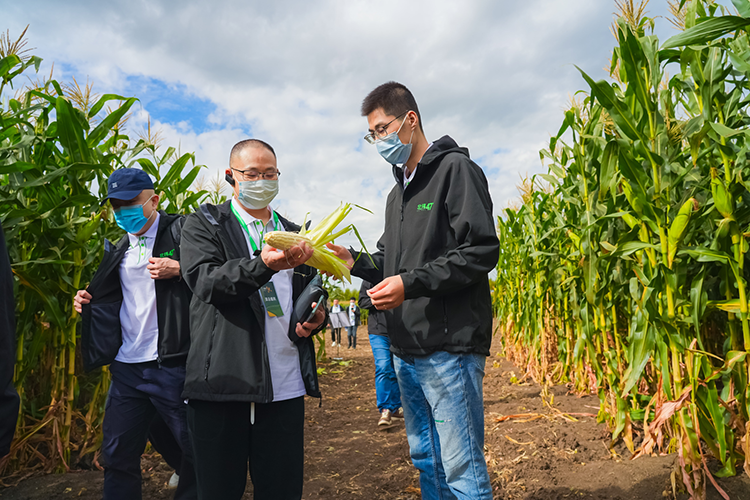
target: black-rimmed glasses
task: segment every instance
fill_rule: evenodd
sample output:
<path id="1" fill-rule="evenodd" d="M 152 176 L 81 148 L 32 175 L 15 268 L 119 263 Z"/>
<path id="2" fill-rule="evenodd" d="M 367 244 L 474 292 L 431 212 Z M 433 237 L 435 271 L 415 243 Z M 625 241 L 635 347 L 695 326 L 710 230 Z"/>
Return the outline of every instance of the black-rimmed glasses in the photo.
<path id="1" fill-rule="evenodd" d="M 260 179 L 269 180 L 277 180 L 281 173 L 280 171 L 266 172 L 263 173 L 252 170 L 241 170 L 232 168 L 232 170 L 238 172 L 242 178 L 237 180 L 246 181 L 256 181 Z"/>

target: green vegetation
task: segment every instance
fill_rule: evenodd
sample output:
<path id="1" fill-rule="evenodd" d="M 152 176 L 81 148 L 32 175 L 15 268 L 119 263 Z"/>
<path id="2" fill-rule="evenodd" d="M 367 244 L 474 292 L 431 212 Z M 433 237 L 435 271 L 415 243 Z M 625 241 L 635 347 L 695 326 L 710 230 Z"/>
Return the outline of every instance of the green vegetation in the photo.
<path id="1" fill-rule="evenodd" d="M 623 439 L 636 456 L 657 451 L 678 451 L 682 470 L 675 478 L 697 497 L 704 497 L 707 479 L 713 481 L 704 460 L 709 452 L 723 464 L 718 476 L 734 475 L 739 467 L 750 473 L 750 320 L 748 313 L 746 262 L 750 232 L 749 133 L 750 47 L 750 2 L 734 0 L 739 16 L 709 0 L 671 1 L 675 24 L 683 31 L 661 45 L 652 33 L 653 20 L 644 16 L 645 3 L 617 2 L 623 14 L 612 27 L 617 40 L 610 67 L 611 81 L 597 81 L 580 71 L 591 89 L 581 102 L 573 102 L 558 133 L 541 154 L 550 171 L 524 182 L 520 207 L 506 209 L 498 224 L 501 247 L 495 298 L 506 353 L 540 381 L 570 381 L 577 391 L 597 393 L 601 402 L 600 420 L 608 422 L 615 440 Z M 636 428 L 645 436 L 637 450 L 633 442 Z"/>
<path id="2" fill-rule="evenodd" d="M 29 69 L 38 68 L 42 59 L 28 54 L 22 34 L 16 42 L 7 37 L 0 39 L 0 219 L 6 234 L 16 283 L 17 323 L 17 346 L 15 383 L 23 404 L 11 456 L 2 469 L 30 466 L 53 470 L 66 470 L 82 459 L 90 462 L 101 441 L 100 424 L 110 377 L 106 368 L 84 375 L 78 352 L 78 317 L 72 307 L 75 291 L 87 285 L 103 254 L 103 239 L 117 240 L 124 233 L 115 225 L 109 204 L 99 207 L 106 191 L 106 179 L 115 168 L 139 166 L 155 178 L 156 191 L 162 196 L 161 207 L 175 213 L 193 210 L 208 193 L 204 189 L 194 193 L 189 188 L 201 170 L 192 154 L 176 154 L 174 147 L 160 153 L 157 136 L 148 128 L 141 138 L 131 139 L 125 132 L 125 124 L 136 99 L 111 94 L 95 95 L 90 84 L 81 88 L 76 81 L 66 84 L 48 78 L 14 90 Z"/>

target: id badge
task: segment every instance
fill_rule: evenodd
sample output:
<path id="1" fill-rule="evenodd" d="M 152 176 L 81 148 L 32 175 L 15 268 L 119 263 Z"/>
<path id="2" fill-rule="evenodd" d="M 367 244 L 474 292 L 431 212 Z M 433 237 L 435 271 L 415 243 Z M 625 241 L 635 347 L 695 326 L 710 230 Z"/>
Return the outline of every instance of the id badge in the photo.
<path id="1" fill-rule="evenodd" d="M 269 281 L 261 287 L 260 291 L 263 299 L 264 305 L 269 317 L 283 317 L 283 312 L 273 282 Z"/>

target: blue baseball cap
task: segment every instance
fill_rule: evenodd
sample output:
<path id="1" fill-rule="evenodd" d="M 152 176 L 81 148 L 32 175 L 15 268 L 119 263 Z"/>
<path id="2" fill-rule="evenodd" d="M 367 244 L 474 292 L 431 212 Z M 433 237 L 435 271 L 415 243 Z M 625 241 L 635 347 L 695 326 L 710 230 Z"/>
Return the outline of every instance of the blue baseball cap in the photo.
<path id="1" fill-rule="evenodd" d="M 113 172 L 108 179 L 108 192 L 103 204 L 109 199 L 124 200 L 130 200 L 138 196 L 144 189 L 154 189 L 154 185 L 151 179 L 147 173 L 140 169 L 134 168 L 121 168 Z"/>

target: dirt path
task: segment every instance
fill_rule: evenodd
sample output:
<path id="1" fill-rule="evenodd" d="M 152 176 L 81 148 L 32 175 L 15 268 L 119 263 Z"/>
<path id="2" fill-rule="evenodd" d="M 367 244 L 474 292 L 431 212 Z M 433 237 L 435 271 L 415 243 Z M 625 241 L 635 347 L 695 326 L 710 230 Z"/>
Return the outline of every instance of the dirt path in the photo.
<path id="1" fill-rule="evenodd" d="M 565 387 L 553 387 L 554 410 L 544 407 L 537 384 L 516 381 L 522 375 L 517 368 L 498 356 L 499 346 L 494 346 L 487 362 L 485 385 L 486 452 L 496 499 L 517 500 L 648 500 L 666 498 L 665 493 L 671 491 L 670 479 L 675 457 L 648 457 L 631 462 L 627 451 L 618 446 L 614 457 L 608 449 L 609 435 L 592 417 L 580 416 L 573 422 L 559 413 L 597 414 L 598 398 L 569 396 Z M 327 338 L 328 357 L 341 357 L 343 362 L 321 365 L 327 371 L 320 377 L 324 399 L 320 408 L 316 399 L 306 399 L 306 462 L 304 499 L 345 499 L 349 498 L 415 500 L 420 498 L 418 476 L 409 459 L 405 433 L 402 420 L 387 430 L 378 429 L 374 384 L 374 366 L 365 328 L 360 328 L 357 350 L 333 348 Z M 34 476 L 23 481 L 16 487 L 0 490 L 1 500 L 94 499 L 101 498 L 102 476 L 101 471 L 83 471 L 65 475 Z M 144 499 L 170 499 L 172 494 L 165 486 L 172 471 L 155 455 L 144 456 Z M 744 474 L 734 478 L 718 480 L 733 500 L 750 500 L 750 481 Z M 720 498 L 710 486 L 708 499 Z M 505 417 L 519 414 L 528 416 L 497 421 Z M 245 499 L 253 498 L 249 486 Z"/>

